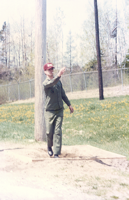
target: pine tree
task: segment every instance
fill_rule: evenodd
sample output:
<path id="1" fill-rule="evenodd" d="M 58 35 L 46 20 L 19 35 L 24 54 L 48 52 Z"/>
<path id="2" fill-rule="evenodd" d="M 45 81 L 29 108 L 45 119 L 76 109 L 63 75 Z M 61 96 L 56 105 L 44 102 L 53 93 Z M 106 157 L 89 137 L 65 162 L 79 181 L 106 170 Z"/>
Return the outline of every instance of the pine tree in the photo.
<path id="1" fill-rule="evenodd" d="M 10 33 L 9 29 L 9 25 L 5 24 L 7 23 L 5 21 L 2 27 L 2 30 L 0 30 L 0 61 L 1 65 L 6 67 L 9 66 L 10 57 L 9 58 L 10 54 L 9 48 L 10 46 L 9 39 Z"/>

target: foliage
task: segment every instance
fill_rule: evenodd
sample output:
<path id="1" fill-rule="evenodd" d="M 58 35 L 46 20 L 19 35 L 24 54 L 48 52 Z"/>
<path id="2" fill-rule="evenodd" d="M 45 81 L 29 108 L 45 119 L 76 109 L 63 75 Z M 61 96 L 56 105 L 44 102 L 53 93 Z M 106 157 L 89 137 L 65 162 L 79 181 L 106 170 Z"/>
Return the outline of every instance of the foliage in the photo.
<path id="1" fill-rule="evenodd" d="M 88 63 L 87 62 L 83 68 L 83 71 L 96 71 L 97 69 L 97 60 L 95 59 L 90 60 Z"/>
<path id="2" fill-rule="evenodd" d="M 128 53 L 127 53 L 125 58 L 121 65 L 125 67 L 125 68 L 129 68 L 129 51 L 128 49 Z"/>

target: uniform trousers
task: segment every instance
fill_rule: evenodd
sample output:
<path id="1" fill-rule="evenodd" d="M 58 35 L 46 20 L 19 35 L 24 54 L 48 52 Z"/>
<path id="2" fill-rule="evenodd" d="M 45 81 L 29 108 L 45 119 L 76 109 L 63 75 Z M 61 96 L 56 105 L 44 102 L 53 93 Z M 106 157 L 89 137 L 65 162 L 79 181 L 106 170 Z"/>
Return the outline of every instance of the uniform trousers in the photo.
<path id="1" fill-rule="evenodd" d="M 46 111 L 45 114 L 46 129 L 47 143 L 48 147 L 52 147 L 53 146 L 54 155 L 55 154 L 59 155 L 61 154 L 62 138 L 62 130 L 63 114 L 63 107 L 62 109 L 54 111 Z"/>

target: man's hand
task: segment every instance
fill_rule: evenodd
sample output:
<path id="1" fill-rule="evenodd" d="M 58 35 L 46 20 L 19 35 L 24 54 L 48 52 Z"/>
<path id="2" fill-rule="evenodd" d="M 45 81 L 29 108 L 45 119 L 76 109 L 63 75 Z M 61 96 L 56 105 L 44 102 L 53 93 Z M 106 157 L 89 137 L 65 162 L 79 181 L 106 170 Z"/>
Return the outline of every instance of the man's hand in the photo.
<path id="1" fill-rule="evenodd" d="M 59 71 L 58 76 L 61 77 L 61 74 L 62 76 L 65 71 L 65 67 L 64 67 Z"/>
<path id="2" fill-rule="evenodd" d="M 69 108 L 70 110 L 70 114 L 74 112 L 74 110 L 72 106 L 70 104 Z"/>

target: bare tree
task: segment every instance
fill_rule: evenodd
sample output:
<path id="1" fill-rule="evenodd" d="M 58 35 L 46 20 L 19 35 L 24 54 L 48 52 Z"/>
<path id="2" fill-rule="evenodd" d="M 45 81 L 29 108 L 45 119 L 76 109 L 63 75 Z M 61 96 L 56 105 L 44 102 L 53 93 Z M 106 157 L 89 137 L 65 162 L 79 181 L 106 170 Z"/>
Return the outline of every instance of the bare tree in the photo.
<path id="1" fill-rule="evenodd" d="M 75 44 L 73 38 L 73 36 L 70 30 L 68 36 L 68 37 L 66 45 L 67 49 L 66 50 L 65 57 L 64 55 L 65 66 L 68 66 L 70 70 L 70 74 L 72 71 L 72 67 L 74 63 L 75 55 Z"/>
<path id="2" fill-rule="evenodd" d="M 101 47 L 100 51 L 102 64 L 102 68 L 106 68 L 107 69 L 116 67 L 116 63 L 119 66 L 122 59 L 123 59 L 126 54 L 127 48 L 127 40 L 128 42 L 127 35 L 127 30 L 125 22 L 125 18 L 126 12 L 124 12 L 124 6 L 123 6 L 122 10 L 118 10 L 115 3 L 113 6 L 111 1 L 104 1 L 104 7 L 100 7 L 103 5 L 99 4 L 99 21 L 100 41 L 100 45 Z M 90 17 L 84 22 L 83 29 L 83 33 L 81 39 L 82 39 L 81 48 L 81 55 L 84 65 L 89 65 L 87 64 L 94 60 L 96 63 L 97 54 L 96 56 L 95 43 L 94 28 L 93 13 L 91 13 Z"/>
<path id="3" fill-rule="evenodd" d="M 59 68 L 60 65 L 63 65 L 63 33 L 64 19 L 65 17 L 63 11 L 62 12 L 61 8 L 57 8 L 56 11 L 56 12 L 53 18 L 53 25 L 52 25 L 48 28 L 47 41 L 47 60 L 51 62 L 55 65 L 56 68 Z"/>

